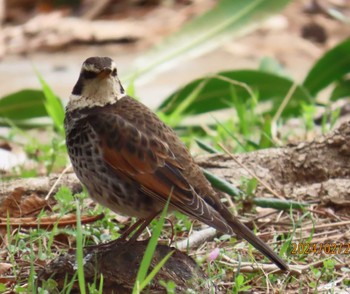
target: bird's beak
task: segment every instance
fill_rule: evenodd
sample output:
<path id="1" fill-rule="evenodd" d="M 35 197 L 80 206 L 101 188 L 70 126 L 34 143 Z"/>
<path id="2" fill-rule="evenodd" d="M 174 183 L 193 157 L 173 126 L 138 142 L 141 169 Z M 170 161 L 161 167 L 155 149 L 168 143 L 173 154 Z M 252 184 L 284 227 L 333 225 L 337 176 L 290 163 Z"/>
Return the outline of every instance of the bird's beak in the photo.
<path id="1" fill-rule="evenodd" d="M 110 68 L 104 68 L 98 75 L 98 76 L 100 79 L 104 79 L 108 77 L 112 71 Z"/>

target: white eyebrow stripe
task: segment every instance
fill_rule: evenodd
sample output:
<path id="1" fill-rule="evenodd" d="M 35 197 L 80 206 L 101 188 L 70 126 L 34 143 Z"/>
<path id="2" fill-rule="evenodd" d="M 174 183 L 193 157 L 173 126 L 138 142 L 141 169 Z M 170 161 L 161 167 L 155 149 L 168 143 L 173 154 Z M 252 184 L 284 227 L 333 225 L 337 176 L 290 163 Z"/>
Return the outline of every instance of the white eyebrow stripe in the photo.
<path id="1" fill-rule="evenodd" d="M 97 73 L 101 71 L 100 70 L 96 68 L 93 64 L 88 64 L 90 63 L 86 64 L 84 63 L 82 67 L 83 67 L 84 70 Z"/>
<path id="2" fill-rule="evenodd" d="M 82 67 L 83 67 L 84 70 L 92 72 L 99 73 L 101 70 L 95 67 L 95 65 L 90 63 L 84 63 Z M 113 70 L 117 68 L 116 64 L 113 60 L 111 64 L 111 69 Z"/>
<path id="3" fill-rule="evenodd" d="M 112 70 L 117 69 L 117 66 L 115 62 L 113 61 L 112 60 L 111 67 Z"/>

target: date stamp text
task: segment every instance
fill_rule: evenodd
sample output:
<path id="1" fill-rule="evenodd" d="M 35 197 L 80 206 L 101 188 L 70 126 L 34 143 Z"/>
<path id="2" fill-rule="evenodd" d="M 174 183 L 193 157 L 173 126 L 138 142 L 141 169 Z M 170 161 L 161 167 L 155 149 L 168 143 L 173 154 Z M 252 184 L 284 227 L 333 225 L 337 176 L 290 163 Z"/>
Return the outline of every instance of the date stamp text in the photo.
<path id="1" fill-rule="evenodd" d="M 291 255 L 310 254 L 322 254 L 320 253 L 329 254 L 345 254 L 350 255 L 350 243 L 291 243 L 292 245 Z"/>

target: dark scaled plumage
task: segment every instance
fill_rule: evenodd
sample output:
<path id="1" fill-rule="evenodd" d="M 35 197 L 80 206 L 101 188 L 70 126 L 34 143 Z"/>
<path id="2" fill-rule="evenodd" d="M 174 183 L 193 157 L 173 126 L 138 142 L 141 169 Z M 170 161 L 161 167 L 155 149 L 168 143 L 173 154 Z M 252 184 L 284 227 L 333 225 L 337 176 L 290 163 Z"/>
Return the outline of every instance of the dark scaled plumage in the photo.
<path id="1" fill-rule="evenodd" d="M 172 129 L 166 125 L 151 111 L 141 103 L 124 94 L 116 73 L 114 62 L 108 58 L 93 57 L 86 60 L 75 88 L 79 87 L 80 91 L 73 91 L 67 107 L 65 122 L 67 147 L 72 164 L 78 177 L 87 188 L 93 199 L 117 212 L 145 219 L 161 211 L 170 195 L 170 207 L 221 231 L 228 234 L 237 234 L 245 239 L 269 258 L 282 270 L 288 269 L 286 263 L 249 229 L 233 216 L 221 202 L 219 196 L 214 190 L 184 145 Z M 95 81 L 98 88 L 91 86 L 91 79 Z M 107 89 L 113 85 L 114 89 Z"/>

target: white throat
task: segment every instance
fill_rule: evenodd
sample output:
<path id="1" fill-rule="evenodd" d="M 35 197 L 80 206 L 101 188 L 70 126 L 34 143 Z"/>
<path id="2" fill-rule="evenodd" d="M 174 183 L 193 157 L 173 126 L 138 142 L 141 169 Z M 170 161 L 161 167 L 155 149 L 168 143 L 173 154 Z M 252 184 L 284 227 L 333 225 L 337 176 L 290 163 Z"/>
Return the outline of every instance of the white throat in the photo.
<path id="1" fill-rule="evenodd" d="M 67 111 L 71 111 L 76 109 L 85 108 L 91 108 L 97 106 L 103 106 L 114 103 L 118 100 L 126 96 L 126 95 L 123 91 L 119 81 L 114 78 L 108 77 L 104 79 L 94 79 L 86 81 L 83 86 L 81 95 L 77 95 L 73 94 L 69 97 L 69 101 L 67 105 Z"/>

